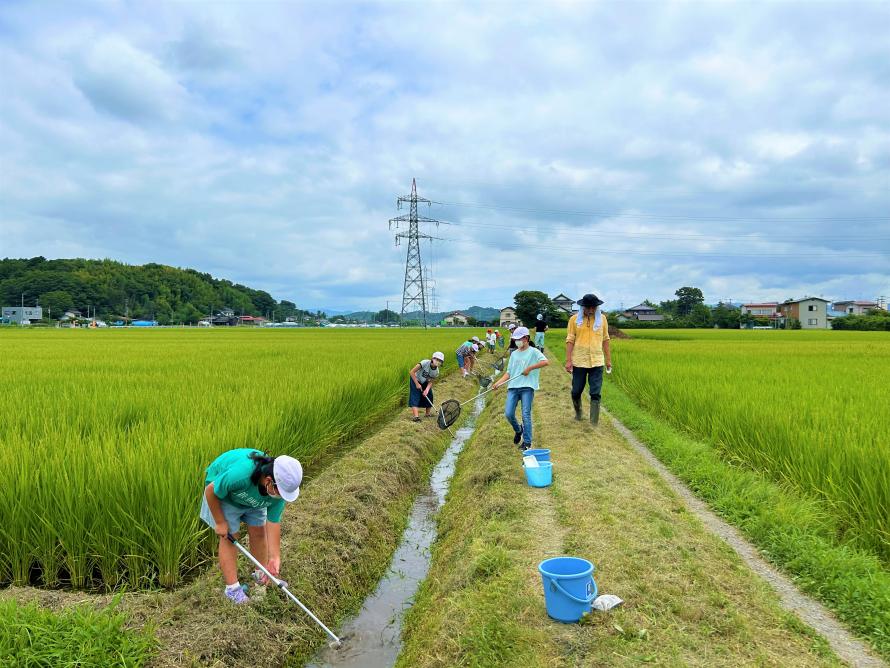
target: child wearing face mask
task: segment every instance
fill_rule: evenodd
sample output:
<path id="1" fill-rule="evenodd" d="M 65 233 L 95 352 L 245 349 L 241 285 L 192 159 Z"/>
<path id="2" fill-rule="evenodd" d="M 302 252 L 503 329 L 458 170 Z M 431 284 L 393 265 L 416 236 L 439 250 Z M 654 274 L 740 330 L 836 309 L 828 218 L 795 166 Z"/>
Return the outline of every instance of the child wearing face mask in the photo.
<path id="1" fill-rule="evenodd" d="M 434 399 L 432 391 L 433 382 L 439 375 L 439 370 L 444 361 L 444 354 L 438 351 L 433 353 L 431 359 L 423 359 L 410 370 L 409 391 L 409 405 L 413 414 L 412 421 L 420 423 L 419 408 L 424 406 L 426 417 L 432 417 L 431 411 Z"/>
<path id="2" fill-rule="evenodd" d="M 509 382 L 505 408 L 505 417 L 514 430 L 514 443 L 523 451 L 532 447 L 532 406 L 535 392 L 539 387 L 540 369 L 549 365 L 549 361 L 541 351 L 531 346 L 529 341 L 530 333 L 526 327 L 516 327 L 512 333 L 511 338 L 517 346 L 510 356 L 507 370 L 501 378 L 492 385 L 493 390 Z M 522 424 L 518 423 L 515 416 L 517 406 L 521 403 Z"/>
<path id="3" fill-rule="evenodd" d="M 278 578 L 281 563 L 280 542 L 280 522 L 285 505 L 298 499 L 303 474 L 301 464 L 297 459 L 285 455 L 274 457 L 254 448 L 240 448 L 223 453 L 208 466 L 205 473 L 205 486 L 200 514 L 201 519 L 212 528 L 219 537 L 219 563 L 226 585 L 224 595 L 235 604 L 246 604 L 249 599 L 238 581 L 236 547 L 227 540 L 228 533 L 237 539 L 243 521 L 247 526 L 251 554 Z M 269 579 L 258 571 L 253 577 L 263 584 Z"/>

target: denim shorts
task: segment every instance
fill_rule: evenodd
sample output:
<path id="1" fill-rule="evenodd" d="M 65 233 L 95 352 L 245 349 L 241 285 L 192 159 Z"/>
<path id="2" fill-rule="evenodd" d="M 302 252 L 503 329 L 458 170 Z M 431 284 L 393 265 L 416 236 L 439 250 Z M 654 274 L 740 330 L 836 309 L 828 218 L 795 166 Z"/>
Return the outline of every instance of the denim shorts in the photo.
<path id="1" fill-rule="evenodd" d="M 224 500 L 219 499 L 228 527 L 230 533 L 235 534 L 239 532 L 242 521 L 249 526 L 261 526 L 265 525 L 267 517 L 267 508 L 248 508 L 234 505 Z M 206 499 L 202 494 L 202 502 L 200 514 L 201 519 L 215 530 L 216 524 Z"/>
<path id="2" fill-rule="evenodd" d="M 464 356 L 461 354 L 457 354 L 457 360 L 459 368 L 463 369 L 464 367 Z"/>

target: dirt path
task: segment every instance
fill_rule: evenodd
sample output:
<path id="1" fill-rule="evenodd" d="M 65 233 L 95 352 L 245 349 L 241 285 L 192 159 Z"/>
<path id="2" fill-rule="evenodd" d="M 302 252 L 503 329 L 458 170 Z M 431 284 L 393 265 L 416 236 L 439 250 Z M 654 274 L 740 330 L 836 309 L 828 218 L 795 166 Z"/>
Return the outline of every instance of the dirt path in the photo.
<path id="1" fill-rule="evenodd" d="M 803 621 L 824 637 L 837 655 L 849 665 L 865 668 L 884 666 L 884 662 L 873 654 L 866 644 L 856 638 L 820 603 L 800 592 L 791 581 L 763 559 L 755 547 L 751 544 L 733 527 L 716 515 L 655 457 L 635 435 L 613 416 L 609 416 L 614 427 L 639 455 L 655 469 L 677 496 L 681 498 L 686 506 L 706 527 L 729 545 L 753 572 L 765 580 L 777 593 L 785 609 L 795 614 Z"/>
<path id="2" fill-rule="evenodd" d="M 520 458 L 510 441 L 510 430 L 498 413 L 504 402 L 499 397 L 461 458 L 448 502 L 442 514 L 440 541 L 435 545 L 431 573 L 409 618 L 400 666 L 628 666 L 642 663 L 701 666 L 773 665 L 780 666 L 820 666 L 840 664 L 823 638 L 786 611 L 772 589 L 694 515 L 658 473 L 606 420 L 597 428 L 572 420 L 568 391 L 569 376 L 553 366 L 542 373 L 543 390 L 535 398 L 535 446 L 552 449 L 554 485 L 538 490 L 525 485 Z M 600 593 L 616 593 L 627 603 L 610 614 L 593 613 L 582 625 L 560 625 L 546 617 L 537 563 L 559 552 L 589 558 L 595 565 Z"/>

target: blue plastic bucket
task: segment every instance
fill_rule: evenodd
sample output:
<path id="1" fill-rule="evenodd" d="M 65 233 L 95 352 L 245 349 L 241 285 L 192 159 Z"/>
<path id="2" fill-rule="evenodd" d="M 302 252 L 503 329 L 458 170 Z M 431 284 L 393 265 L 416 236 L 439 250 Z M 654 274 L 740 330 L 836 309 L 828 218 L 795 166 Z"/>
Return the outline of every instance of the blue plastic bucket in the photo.
<path id="1" fill-rule="evenodd" d="M 591 604 L 597 595 L 597 587 L 592 574 L 594 570 L 593 564 L 585 559 L 573 557 L 557 557 L 542 561 L 538 566 L 542 577 L 547 614 L 553 619 L 563 623 L 574 623 L 579 621 L 583 614 L 591 610 Z"/>
<path id="2" fill-rule="evenodd" d="M 552 463 L 548 461 L 538 461 L 538 467 L 523 467 L 525 472 L 526 479 L 528 484 L 533 487 L 546 487 L 552 484 Z"/>
<path id="3" fill-rule="evenodd" d="M 550 449 L 529 449 L 522 452 L 523 456 L 534 456 L 539 462 L 550 461 Z"/>

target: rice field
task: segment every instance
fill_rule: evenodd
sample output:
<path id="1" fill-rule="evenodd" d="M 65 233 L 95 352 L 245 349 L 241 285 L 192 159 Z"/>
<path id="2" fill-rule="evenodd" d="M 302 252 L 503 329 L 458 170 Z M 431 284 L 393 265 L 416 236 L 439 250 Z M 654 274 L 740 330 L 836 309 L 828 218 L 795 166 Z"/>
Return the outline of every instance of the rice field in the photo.
<path id="1" fill-rule="evenodd" d="M 447 354 L 446 370 L 455 365 L 452 351 L 464 340 L 468 330 L 238 330 L 0 330 L 0 477 L 0 583 L 97 588 L 175 586 L 206 562 L 212 545 L 197 516 L 205 468 L 220 452 L 240 446 L 299 457 L 310 474 L 342 443 L 345 448 L 368 425 L 406 398 L 407 368 L 439 348 Z"/>
<path id="2" fill-rule="evenodd" d="M 765 472 L 777 481 L 821 501 L 837 519 L 843 535 L 837 537 L 868 550 L 890 563 L 890 338 L 887 334 L 866 332 L 795 331 L 629 330 L 633 338 L 613 342 L 614 374 L 610 377 L 643 406 L 680 428 L 716 445 L 728 460 Z"/>

